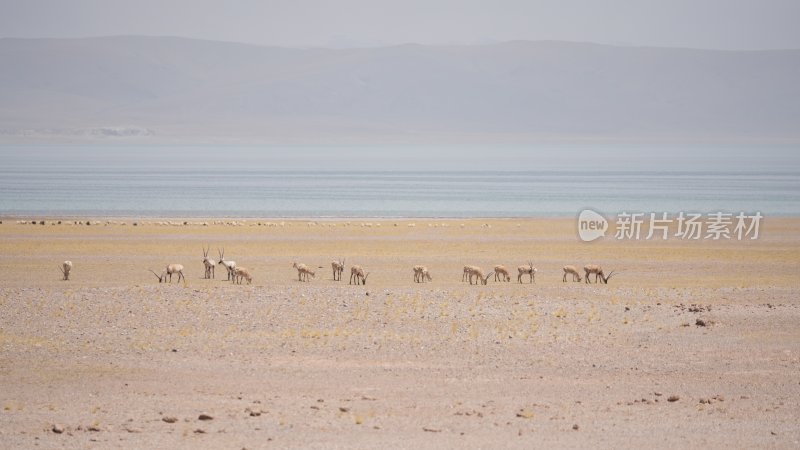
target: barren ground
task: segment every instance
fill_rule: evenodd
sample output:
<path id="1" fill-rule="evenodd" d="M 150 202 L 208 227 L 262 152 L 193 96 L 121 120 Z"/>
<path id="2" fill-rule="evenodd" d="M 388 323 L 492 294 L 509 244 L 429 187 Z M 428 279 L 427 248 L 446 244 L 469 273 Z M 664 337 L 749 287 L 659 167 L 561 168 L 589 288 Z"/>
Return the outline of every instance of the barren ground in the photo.
<path id="1" fill-rule="evenodd" d="M 268 227 L 250 219 L 244 226 L 208 226 L 106 225 L 21 225 L 3 219 L 0 234 L 0 448 L 102 448 L 423 447 L 798 448 L 800 439 L 800 301 L 796 278 L 800 265 L 800 218 L 766 219 L 758 241 L 578 242 L 572 219 L 500 220 L 360 220 L 308 223 L 302 220 Z M 231 285 L 219 269 L 214 280 L 203 279 L 201 246 L 224 247 L 227 256 L 253 271 L 253 285 Z M 607 284 L 562 283 L 562 265 L 596 263 L 621 272 Z M 461 282 L 462 265 L 506 265 L 513 270 L 513 282 L 471 286 Z M 186 265 L 186 283 L 159 284 L 148 268 L 159 270 L 171 261 Z M 539 268 L 535 284 L 517 284 L 515 267 L 530 260 Z M 361 264 L 371 273 L 366 286 L 347 285 L 350 264 Z M 434 282 L 415 285 L 410 268 L 421 263 L 430 267 Z M 292 261 L 319 268 L 311 283 L 298 282 Z M 348 267 L 341 282 L 331 281 L 330 260 L 344 256 Z M 69 258 L 75 265 L 70 281 L 61 281 L 57 265 Z"/>

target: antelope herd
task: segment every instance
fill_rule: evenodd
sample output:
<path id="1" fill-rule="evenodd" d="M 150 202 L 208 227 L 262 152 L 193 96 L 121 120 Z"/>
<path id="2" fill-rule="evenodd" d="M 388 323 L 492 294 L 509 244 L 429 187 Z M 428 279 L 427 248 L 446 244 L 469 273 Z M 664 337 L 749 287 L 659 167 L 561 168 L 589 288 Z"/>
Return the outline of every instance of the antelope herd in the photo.
<path id="1" fill-rule="evenodd" d="M 224 249 L 218 249 L 219 261 L 207 257 L 210 249 L 203 246 L 203 255 L 204 279 L 215 279 L 215 266 L 222 265 L 226 270 L 228 275 L 226 281 L 241 285 L 243 280 L 251 285 L 253 278 L 248 268 L 237 266 L 235 261 L 224 259 Z M 511 282 L 511 277 L 505 265 L 495 265 L 492 271 L 487 274 L 480 267 L 472 265 L 464 265 L 462 275 L 462 282 L 467 282 L 471 285 L 486 285 L 493 274 L 495 282 Z M 562 282 L 567 282 L 568 275 L 572 277 L 572 281 L 591 283 L 590 275 L 594 275 L 594 283 L 600 283 L 606 284 L 616 272 L 612 271 L 606 276 L 601 266 L 593 264 L 583 266 L 584 276 L 582 277 L 576 266 L 570 265 L 562 266 L 563 273 Z M 186 281 L 183 265 L 174 263 L 167 265 L 161 273 L 149 269 L 161 283 L 172 283 L 172 275 L 177 275 L 177 281 Z M 351 265 L 349 284 L 365 285 L 370 274 L 361 265 Z M 523 278 L 528 275 L 529 283 L 535 283 L 535 274 L 539 271 L 530 260 L 528 263 L 517 267 L 518 274 L 517 279 L 518 283 L 523 283 Z M 299 282 L 307 282 L 316 277 L 315 271 L 305 264 L 295 262 L 291 265 L 297 272 Z M 433 282 L 432 277 L 427 266 L 415 264 L 412 268 L 414 283 Z M 345 258 L 340 258 L 331 262 L 333 281 L 341 281 L 345 266 Z M 70 261 L 64 261 L 59 267 L 64 281 L 68 281 L 74 264 Z"/>

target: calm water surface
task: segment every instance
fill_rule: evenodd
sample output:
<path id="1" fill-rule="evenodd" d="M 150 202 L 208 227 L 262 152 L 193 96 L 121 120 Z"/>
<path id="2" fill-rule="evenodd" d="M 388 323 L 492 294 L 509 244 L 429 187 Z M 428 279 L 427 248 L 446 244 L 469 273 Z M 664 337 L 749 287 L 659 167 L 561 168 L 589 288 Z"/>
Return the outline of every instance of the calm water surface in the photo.
<path id="1" fill-rule="evenodd" d="M 54 146 L 0 146 L 0 216 L 33 216 L 266 217 L 510 217 L 571 216 L 586 207 L 612 214 L 622 211 L 746 211 L 777 215 L 800 215 L 800 146 L 713 146 L 569 145 L 514 146 L 148 146 Z"/>

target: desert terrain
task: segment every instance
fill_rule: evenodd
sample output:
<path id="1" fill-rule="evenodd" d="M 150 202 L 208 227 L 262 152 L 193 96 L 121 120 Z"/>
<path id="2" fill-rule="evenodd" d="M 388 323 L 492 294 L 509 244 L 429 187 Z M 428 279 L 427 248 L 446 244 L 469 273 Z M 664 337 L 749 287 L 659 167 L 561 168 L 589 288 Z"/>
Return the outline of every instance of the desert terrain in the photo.
<path id="1" fill-rule="evenodd" d="M 800 294 L 796 275 L 800 267 L 800 218 L 766 218 L 758 241 L 615 241 L 579 242 L 573 219 L 362 219 L 321 221 L 248 219 L 235 225 L 175 218 L 176 225 L 131 219 L 75 225 L 72 219 L 33 225 L 4 217 L 0 236 L 0 448 L 553 448 L 797 448 L 800 444 Z M 232 285 L 218 266 L 215 280 L 203 279 L 202 246 L 216 259 L 218 249 L 253 273 L 253 284 Z M 562 283 L 562 266 L 595 264 L 618 273 L 606 284 Z M 461 281 L 464 264 L 479 265 L 488 273 L 496 263 L 512 270 L 512 281 L 471 286 Z M 185 265 L 186 282 L 162 284 L 147 269 L 161 271 L 169 262 Z M 516 283 L 516 267 L 530 261 L 538 268 L 535 283 Z M 370 274 L 366 285 L 348 285 L 350 265 L 361 264 Z M 291 263 L 303 262 L 317 271 L 310 283 L 299 282 Z M 426 264 L 434 280 L 414 284 L 412 265 Z M 330 262 L 345 257 L 343 281 L 332 281 Z M 63 281 L 58 265 L 66 259 L 75 263 L 69 281 Z"/>

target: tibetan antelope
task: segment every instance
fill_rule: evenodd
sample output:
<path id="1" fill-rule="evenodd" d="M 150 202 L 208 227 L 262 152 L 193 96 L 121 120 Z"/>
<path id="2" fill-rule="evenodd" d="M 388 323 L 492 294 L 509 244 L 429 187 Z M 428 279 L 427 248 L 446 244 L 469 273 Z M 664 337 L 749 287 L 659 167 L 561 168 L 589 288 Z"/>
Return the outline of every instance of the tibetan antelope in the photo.
<path id="1" fill-rule="evenodd" d="M 529 261 L 527 266 L 518 266 L 518 283 L 522 283 L 522 279 L 523 275 L 529 275 L 530 279 L 529 278 L 529 283 L 533 283 L 535 280 L 535 274 L 537 270 L 533 265 L 531 261 Z"/>
<path id="2" fill-rule="evenodd" d="M 572 275 L 573 282 L 575 281 L 579 282 L 583 281 L 576 267 L 572 265 L 568 265 L 563 267 L 564 274 L 562 281 L 565 282 L 567 281 L 567 275 Z"/>
<path id="3" fill-rule="evenodd" d="M 365 285 L 368 277 L 370 273 L 365 273 L 363 267 L 357 265 L 353 265 L 355 266 L 351 266 L 351 273 L 350 280 L 349 284 L 354 284 L 358 285 L 360 284 Z"/>
<path id="4" fill-rule="evenodd" d="M 252 277 L 248 269 L 241 267 L 235 267 L 234 270 L 234 275 L 233 282 L 236 283 L 241 284 L 242 280 L 243 279 L 247 280 L 247 284 L 252 284 Z"/>
<path id="5" fill-rule="evenodd" d="M 605 284 L 607 284 L 608 280 L 613 276 L 614 272 L 613 270 L 608 276 L 605 276 L 602 267 L 598 265 L 584 265 L 585 279 L 585 283 L 591 283 L 589 278 L 590 274 L 595 274 L 595 283 L 597 283 L 599 278 Z"/>
<path id="6" fill-rule="evenodd" d="M 302 282 L 303 281 L 309 281 L 309 275 L 313 278 L 315 278 L 315 272 L 309 269 L 305 264 L 293 262 L 293 266 L 298 272 L 298 280 Z"/>
<path id="7" fill-rule="evenodd" d="M 180 264 L 169 264 L 166 268 L 164 272 L 160 275 L 151 269 L 150 270 L 159 280 L 160 283 L 167 282 L 167 275 L 169 275 L 169 283 L 171 283 L 171 278 L 173 274 L 178 274 L 178 283 L 183 279 L 185 283 L 185 277 L 183 273 L 184 267 Z"/>
<path id="8" fill-rule="evenodd" d="M 510 282 L 511 278 L 507 269 L 502 265 L 495 265 L 494 268 L 495 281 L 501 281 Z"/>
<path id="9" fill-rule="evenodd" d="M 331 262 L 331 265 L 333 273 L 333 281 L 341 281 L 341 277 L 345 266 L 345 259 L 341 259 L 339 260 L 335 260 Z"/>
<path id="10" fill-rule="evenodd" d="M 61 266 L 59 266 L 60 271 L 62 272 L 63 278 L 64 281 L 68 281 L 69 279 L 70 272 L 73 266 L 72 262 L 70 261 L 64 261 Z"/>
<path id="11" fill-rule="evenodd" d="M 208 252 L 210 251 L 210 247 L 207 249 L 203 247 L 203 251 L 204 257 L 203 262 L 205 269 L 205 273 L 204 278 L 206 279 L 215 278 L 215 269 L 217 262 L 212 259 L 208 257 Z"/>
<path id="12" fill-rule="evenodd" d="M 226 268 L 227 272 L 227 279 L 229 282 L 233 276 L 234 270 L 236 266 L 236 261 L 228 261 L 224 260 L 224 247 L 221 252 L 218 248 L 219 260 L 217 265 L 222 265 Z"/>
<path id="13" fill-rule="evenodd" d="M 420 282 L 424 283 L 427 278 L 428 281 L 432 281 L 432 277 L 430 275 L 426 266 L 416 265 L 413 267 L 414 275 L 414 281 L 420 283 Z"/>
<path id="14" fill-rule="evenodd" d="M 477 278 L 476 285 L 480 284 L 487 285 L 489 278 L 495 273 L 491 271 L 488 275 L 484 275 L 483 271 L 480 267 L 474 266 L 470 266 L 469 279 L 470 286 L 472 283 L 473 276 Z"/>
<path id="15" fill-rule="evenodd" d="M 474 270 L 479 269 L 477 266 L 467 265 L 466 264 L 463 268 L 462 282 L 468 281 L 471 277 L 470 275 Z"/>

